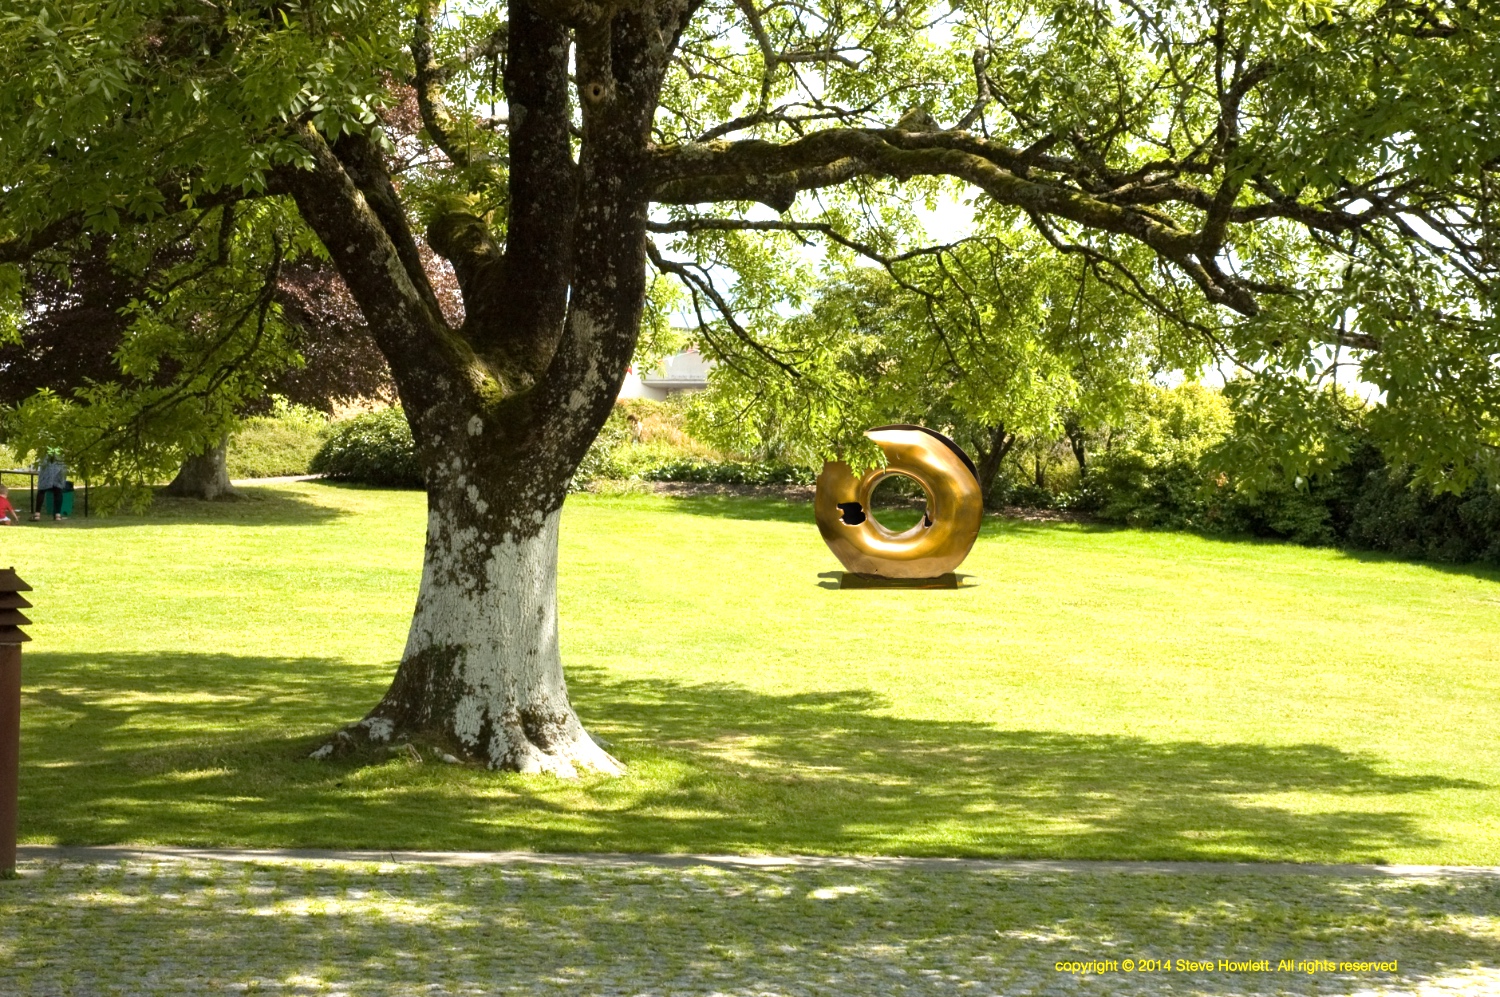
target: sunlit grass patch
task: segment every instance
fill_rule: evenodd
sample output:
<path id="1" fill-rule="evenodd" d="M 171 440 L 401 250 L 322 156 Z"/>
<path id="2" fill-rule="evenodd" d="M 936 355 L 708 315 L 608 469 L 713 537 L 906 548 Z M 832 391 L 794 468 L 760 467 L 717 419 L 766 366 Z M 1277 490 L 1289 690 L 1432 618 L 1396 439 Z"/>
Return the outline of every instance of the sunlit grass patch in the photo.
<path id="1" fill-rule="evenodd" d="M 313 763 L 304 756 L 321 735 L 360 716 L 383 692 L 399 655 L 416 590 L 425 517 L 420 493 L 312 484 L 252 489 L 250 501 L 220 505 L 171 502 L 150 515 L 28 526 L 0 535 L 4 554 L 35 587 L 35 642 L 26 647 L 22 837 L 34 842 L 696 852 L 763 852 L 1500 863 L 1500 623 L 1496 574 L 1271 544 L 991 519 L 965 568 L 972 584 L 949 592 L 840 591 L 806 505 L 750 499 L 573 496 L 565 512 L 561 570 L 563 641 L 571 694 L 583 718 L 631 767 L 624 778 L 562 782 L 396 758 L 362 766 Z"/>

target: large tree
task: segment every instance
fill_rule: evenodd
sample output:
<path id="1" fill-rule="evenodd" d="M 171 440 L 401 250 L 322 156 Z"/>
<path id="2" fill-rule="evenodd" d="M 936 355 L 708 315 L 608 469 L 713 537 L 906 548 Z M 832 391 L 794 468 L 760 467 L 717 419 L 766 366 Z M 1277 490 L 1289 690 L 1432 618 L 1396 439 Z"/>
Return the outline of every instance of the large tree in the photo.
<path id="1" fill-rule="evenodd" d="M 569 703 L 557 644 L 556 535 L 567 482 L 611 408 L 637 338 L 651 263 L 678 274 L 693 267 L 652 242 L 712 226 L 846 239 L 886 256 L 902 243 L 902 194 L 940 195 L 951 184 L 991 203 L 1242 361 L 1280 372 L 1312 362 L 1326 347 L 1362 351 L 1366 372 L 1411 414 L 1435 474 L 1466 474 L 1495 444 L 1492 195 L 1500 143 L 1494 108 L 1498 11 L 1464 0 L 959 0 L 949 6 L 899 0 L 516 0 L 449 8 L 368 0 L 12 0 L 0 30 L 0 261 L 135 218 L 246 197 L 290 198 L 343 277 L 390 365 L 426 470 L 429 512 L 423 579 L 406 647 L 389 692 L 340 742 L 417 736 L 495 766 L 572 775 L 579 765 L 614 772 L 619 765 L 587 735 Z M 418 233 L 453 266 L 463 293 L 463 322 L 446 321 L 421 259 Z M 393 138 L 377 111 L 412 106 L 422 130 Z"/>
<path id="2" fill-rule="evenodd" d="M 202 500 L 234 496 L 225 459 L 229 434 L 243 415 L 269 406 L 271 392 L 328 410 L 341 401 L 391 393 L 389 373 L 353 298 L 332 266 L 317 257 L 317 240 L 301 226 L 296 214 L 263 199 L 175 213 L 95 238 L 76 237 L 37 254 L 24 265 L 17 327 L 10 343 L 0 343 L 0 425 L 11 448 L 24 455 L 58 445 L 76 475 L 117 486 L 106 493 L 108 503 L 147 498 L 150 485 L 177 468 L 168 493 Z M 434 267 L 434 285 L 457 296 L 450 278 Z"/>

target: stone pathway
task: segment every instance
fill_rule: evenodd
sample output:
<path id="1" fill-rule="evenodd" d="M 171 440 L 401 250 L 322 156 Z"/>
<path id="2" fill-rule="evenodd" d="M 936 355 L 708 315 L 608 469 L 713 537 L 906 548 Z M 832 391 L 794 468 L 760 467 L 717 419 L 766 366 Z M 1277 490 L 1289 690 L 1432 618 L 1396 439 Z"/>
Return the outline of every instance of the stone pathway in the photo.
<path id="1" fill-rule="evenodd" d="M 390 995 L 566 994 L 767 997 L 934 994 L 1265 995 L 1500 994 L 1500 869 L 1474 868 L 982 861 L 934 859 L 258 851 L 145 848 L 25 848 L 20 880 L 0 883 L 0 995 L 186 995 L 236 993 Z"/>

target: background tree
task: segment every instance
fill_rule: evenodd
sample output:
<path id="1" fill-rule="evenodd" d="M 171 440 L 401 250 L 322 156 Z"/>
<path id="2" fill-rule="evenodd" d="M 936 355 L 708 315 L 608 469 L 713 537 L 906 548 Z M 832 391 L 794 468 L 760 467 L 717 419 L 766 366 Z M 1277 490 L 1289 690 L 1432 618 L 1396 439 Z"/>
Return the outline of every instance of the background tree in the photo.
<path id="1" fill-rule="evenodd" d="M 1056 252 L 1031 231 L 1000 229 L 877 266 L 848 251 L 826 265 L 827 277 L 807 290 L 810 307 L 788 318 L 768 308 L 748 328 L 733 317 L 750 310 L 726 301 L 728 318 L 704 315 L 698 333 L 719 365 L 711 377 L 711 389 L 696 402 L 694 424 L 699 434 L 723 446 L 773 459 L 816 465 L 830 450 L 863 463 L 878 461 L 878 453 L 863 437 L 864 429 L 888 422 L 915 422 L 943 430 L 974 455 L 984 493 L 998 502 L 994 487 L 1002 462 L 1020 445 L 1050 447 L 1070 427 L 1082 449 L 1085 420 L 1093 427 L 1120 415 L 1139 392 L 1138 384 L 1160 370 L 1200 365 L 1209 357 L 1203 343 L 1095 277 L 1085 261 Z M 681 247 L 700 258 L 717 254 L 705 231 L 696 245 Z"/>
<path id="2" fill-rule="evenodd" d="M 201 314 L 176 337 L 156 335 L 147 344 L 142 315 L 157 315 L 165 306 L 181 315 L 192 312 L 179 302 L 193 294 L 223 305 L 222 282 L 204 282 L 216 268 L 221 247 L 229 257 L 258 238 L 242 217 L 219 237 L 213 208 L 185 229 L 149 224 L 97 238 L 76 238 L 48 248 L 23 266 L 18 316 L 11 342 L 0 344 L 0 407 L 20 407 L 11 430 L 20 439 L 67 441 L 76 461 L 118 483 L 147 486 L 174 460 L 181 465 L 168 490 L 175 495 L 207 499 L 233 495 L 225 460 L 228 432 L 237 416 L 264 411 L 272 395 L 325 412 L 360 399 L 396 400 L 390 373 L 359 309 L 334 267 L 306 247 L 284 251 L 270 291 L 277 335 L 259 335 L 247 348 L 213 357 L 202 354 L 218 347 Z M 427 249 L 423 255 L 443 307 L 451 315 L 462 314 L 453 274 Z M 194 425 L 197 415 L 226 422 L 226 431 L 197 453 L 209 429 Z M 308 242 L 310 233 L 295 233 L 294 217 L 274 219 L 288 230 L 278 235 L 289 247 Z M 204 386 L 184 384 L 216 364 L 217 375 L 206 382 L 225 397 L 204 397 Z M 108 398 L 106 408 L 89 409 L 90 399 Z M 212 256 L 204 256 L 203 235 L 212 242 Z M 24 406 L 38 391 L 45 394 L 30 408 Z"/>
<path id="3" fill-rule="evenodd" d="M 184 7 L 180 0 L 18 0 L 0 27 L 0 57 L 11 70 L 0 89 L 0 260 L 20 260 L 60 238 L 234 198 L 289 198 L 351 290 L 390 366 L 426 470 L 430 514 L 422 586 L 402 662 L 386 697 L 336 744 L 413 735 L 492 765 L 564 774 L 619 766 L 588 737 L 569 704 L 558 651 L 555 589 L 556 531 L 568 481 L 609 412 L 634 349 L 646 292 L 652 204 L 668 206 L 656 222 L 683 227 L 741 221 L 760 203 L 791 231 L 812 223 L 893 256 L 904 250 L 903 197 L 961 184 L 1209 342 L 1278 376 L 1321 364 L 1325 348 L 1355 349 L 1390 401 L 1389 436 L 1433 475 L 1461 480 L 1495 452 L 1492 184 L 1500 143 L 1494 117 L 1496 10 L 1476 3 L 1348 0 L 961 1 L 950 6 L 813 0 L 788 7 L 745 0 L 518 0 L 451 13 L 372 0 Z M 465 306 L 461 324 L 446 319 L 421 259 L 417 230 L 454 267 Z M 409 84 L 424 128 L 411 149 L 378 125 L 377 107 L 399 103 Z M 391 156 L 424 163 L 394 179 Z M 688 265 L 656 249 L 650 254 L 665 270 Z"/>
<path id="4" fill-rule="evenodd" d="M 6 414 L 7 442 L 21 453 L 38 453 L 47 446 L 61 446 L 73 468 L 86 477 L 126 486 L 154 480 L 189 455 L 173 486 L 200 497 L 215 498 L 229 487 L 222 459 L 225 438 L 240 408 L 262 394 L 266 381 L 296 360 L 291 334 L 276 303 L 276 287 L 284 261 L 298 251 L 285 236 L 296 220 L 273 202 L 227 203 L 207 211 L 185 212 L 132 228 L 97 246 L 75 245 L 32 263 L 52 268 L 53 278 L 39 285 L 63 300 L 32 297 L 22 303 L 21 315 L 38 321 L 19 330 L 21 358 L 7 370 L 13 389 L 36 370 L 25 354 L 66 354 L 47 339 L 72 334 L 87 341 L 93 369 L 78 367 L 57 371 L 74 382 L 66 396 L 47 386 L 28 396 Z M 69 297 L 74 269 L 87 273 L 84 289 L 105 300 L 126 298 L 126 306 L 102 314 L 85 299 L 82 314 L 100 319 L 97 328 L 81 328 Z"/>

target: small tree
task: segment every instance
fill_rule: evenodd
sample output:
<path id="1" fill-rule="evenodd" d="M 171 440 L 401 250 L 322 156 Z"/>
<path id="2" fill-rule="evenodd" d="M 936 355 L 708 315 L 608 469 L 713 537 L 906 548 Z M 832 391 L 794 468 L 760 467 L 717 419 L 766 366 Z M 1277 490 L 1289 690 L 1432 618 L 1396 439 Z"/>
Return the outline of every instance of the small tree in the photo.
<path id="1" fill-rule="evenodd" d="M 287 234 L 272 237 L 283 245 L 268 286 L 260 273 L 247 273 L 242 259 L 256 254 L 256 225 L 276 224 L 276 219 L 235 218 L 233 208 L 212 209 L 186 233 L 162 226 L 142 226 L 121 235 L 63 245 L 29 262 L 16 342 L 0 348 L 0 406 L 11 405 L 10 434 L 19 442 L 66 442 L 70 459 L 118 484 L 148 483 L 174 461 L 181 464 L 168 492 L 201 500 L 232 496 L 226 461 L 228 433 L 240 414 L 263 405 L 269 392 L 328 411 L 338 401 L 393 394 L 388 371 L 359 310 L 334 270 L 303 247 L 300 257 Z M 269 294 L 270 305 L 250 323 L 248 290 Z"/>
<path id="2" fill-rule="evenodd" d="M 1080 419 L 1098 423 L 1122 412 L 1149 373 L 1165 364 L 1201 363 L 1209 355 L 1200 342 L 1095 276 L 1085 261 L 1056 251 L 1034 233 L 996 226 L 993 231 L 875 266 L 848 252 L 835 260 L 826 278 L 806 291 L 811 307 L 789 318 L 761 308 L 758 322 L 741 326 L 729 306 L 726 317 L 704 322 L 698 330 L 718 364 L 709 390 L 695 406 L 696 430 L 721 445 L 803 463 L 816 462 L 830 449 L 868 461 L 880 459 L 861 434 L 872 425 L 911 421 L 944 431 L 974 455 L 985 495 L 991 495 L 1002 463 L 1020 443 L 1050 445 L 1069 424 L 1081 438 Z"/>

